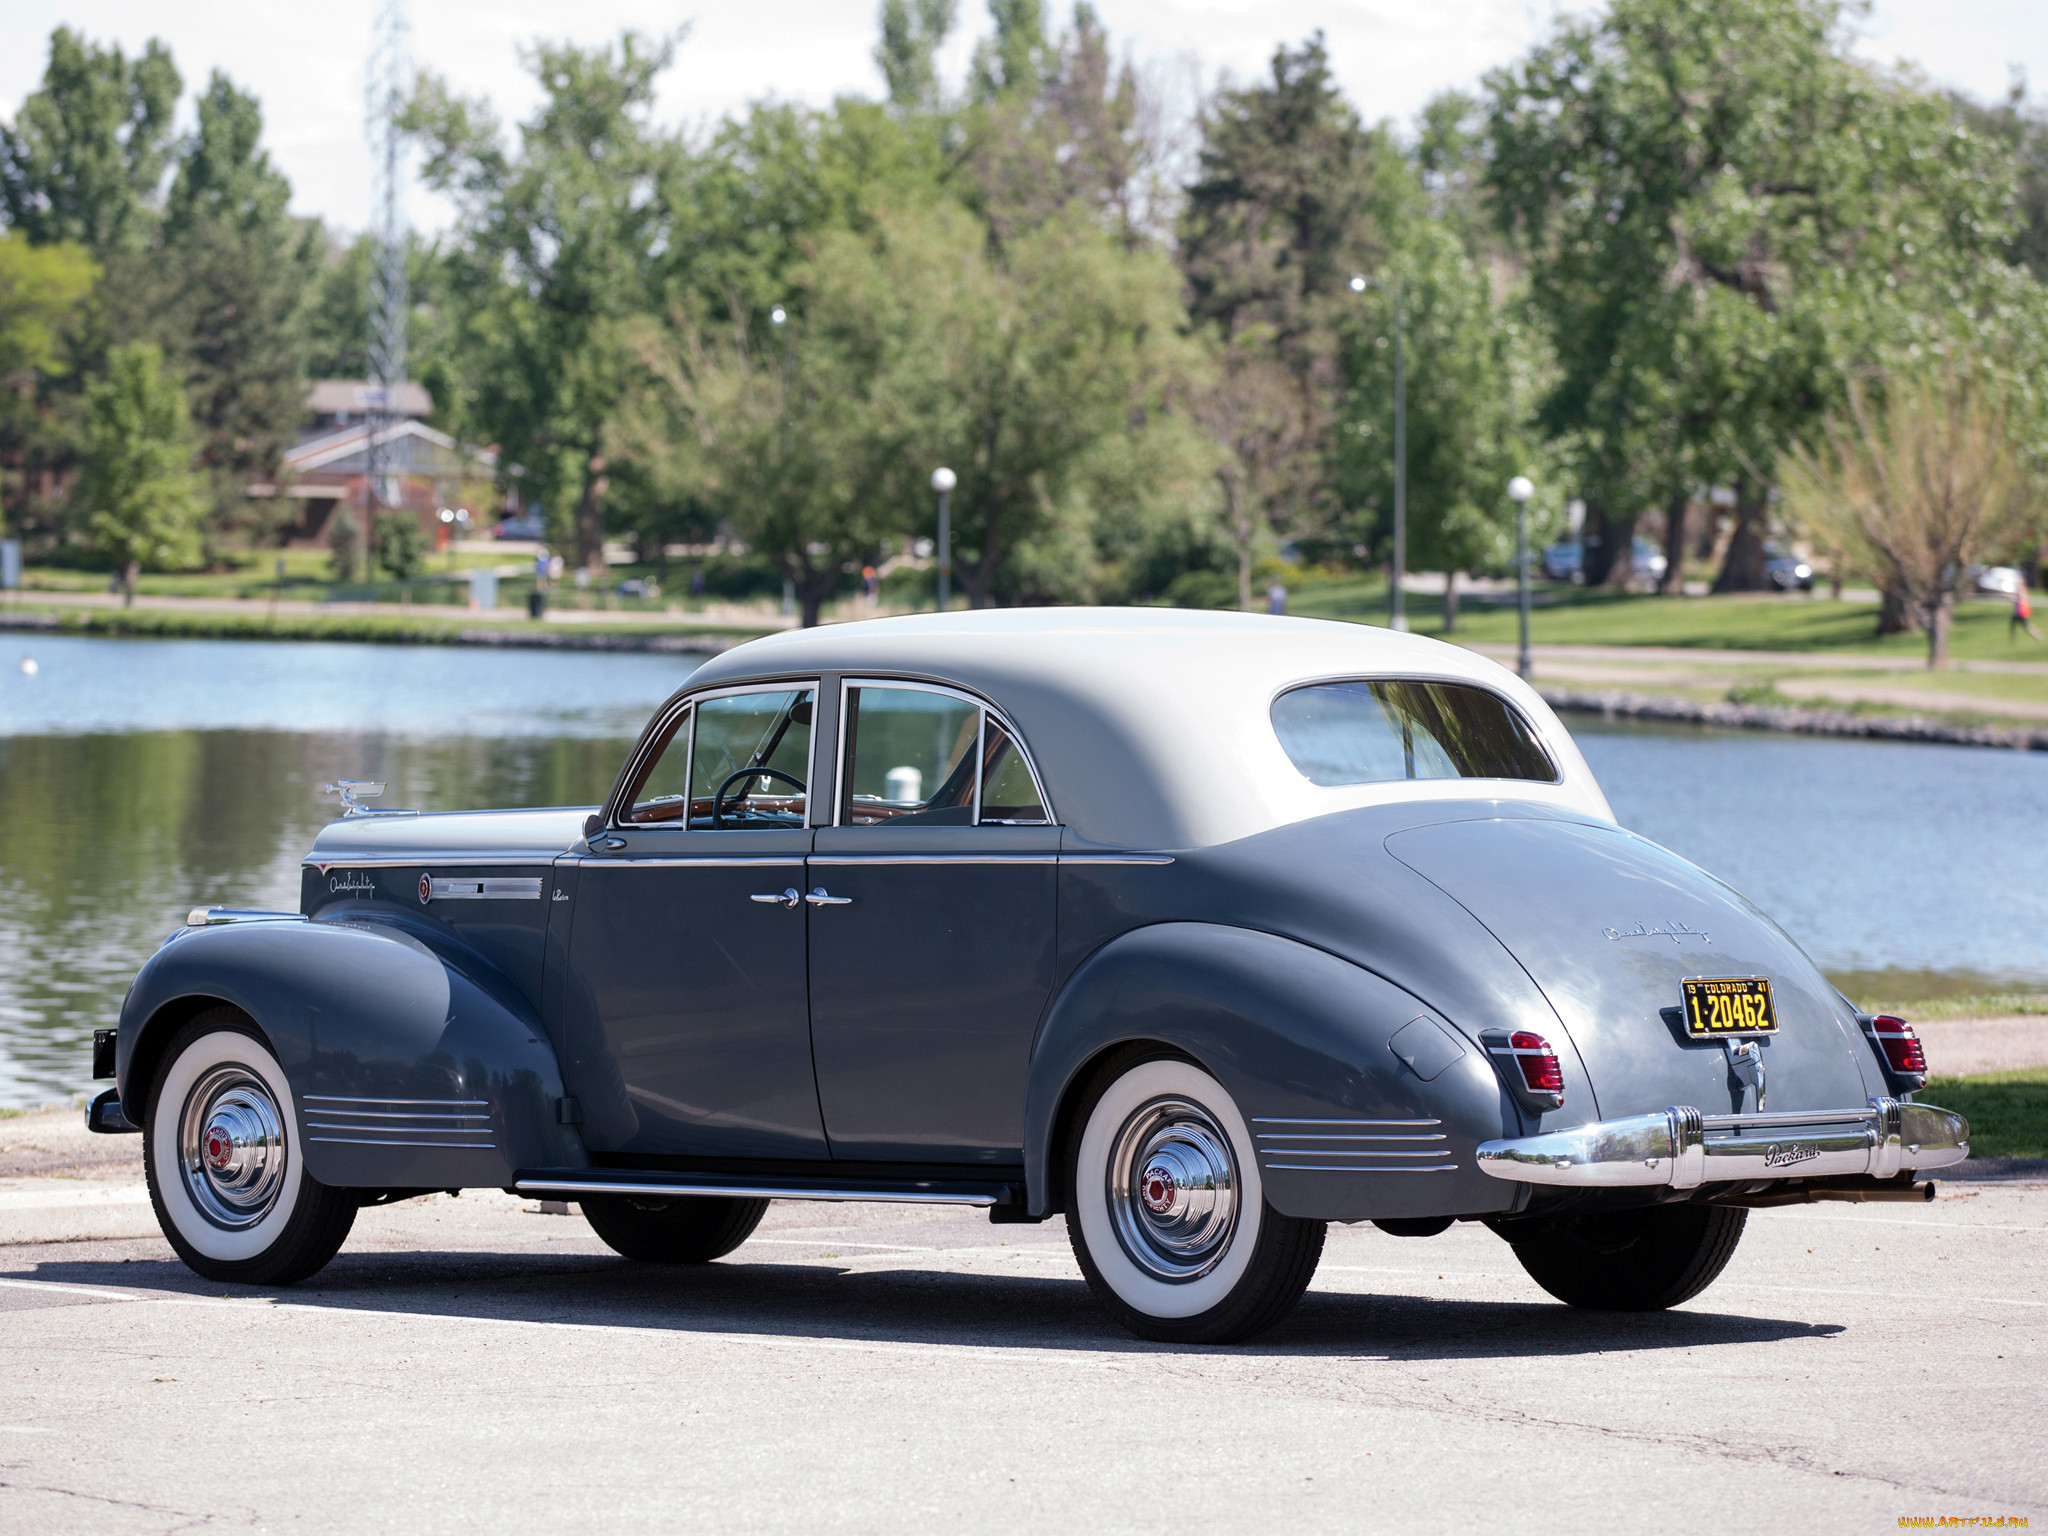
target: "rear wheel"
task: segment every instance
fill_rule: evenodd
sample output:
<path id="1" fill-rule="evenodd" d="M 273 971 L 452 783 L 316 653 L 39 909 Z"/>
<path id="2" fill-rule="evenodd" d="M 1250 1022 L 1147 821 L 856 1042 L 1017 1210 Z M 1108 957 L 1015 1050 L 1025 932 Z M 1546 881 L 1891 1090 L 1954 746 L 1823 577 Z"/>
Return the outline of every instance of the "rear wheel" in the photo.
<path id="1" fill-rule="evenodd" d="M 1067 1154 L 1066 1212 L 1073 1249 L 1090 1287 L 1116 1318 L 1138 1336 L 1166 1342 L 1214 1344 L 1240 1341 L 1275 1325 L 1295 1306 L 1312 1278 L 1324 1242 L 1325 1223 L 1286 1217 L 1266 1204 L 1247 1126 L 1229 1094 L 1210 1074 L 1183 1058 L 1159 1054 L 1113 1064 L 1096 1080 L 1082 1100 Z"/>
<path id="2" fill-rule="evenodd" d="M 1730 1261 L 1744 1229 L 1747 1213 L 1745 1208 L 1689 1204 L 1516 1224 L 1507 1234 L 1517 1260 L 1545 1291 L 1570 1305 L 1601 1310 L 1641 1311 L 1666 1309 L 1690 1299 L 1714 1281 Z"/>
<path id="3" fill-rule="evenodd" d="M 639 1261 L 666 1264 L 705 1263 L 721 1257 L 739 1247 L 757 1228 L 770 1203 L 764 1199 L 709 1197 L 654 1198 L 628 1195 L 586 1195 L 578 1198 L 584 1215 L 598 1236 L 619 1255 Z"/>
<path id="4" fill-rule="evenodd" d="M 291 1111 L 291 1093 L 280 1066 L 253 1023 L 236 1009 L 213 1009 L 193 1019 L 171 1041 L 146 1114 L 144 1146 L 147 1184 L 160 1226 L 184 1263 L 209 1280 L 265 1285 L 291 1284 L 318 1272 L 338 1250 L 351 1228 L 358 1202 L 357 1192 L 322 1185 L 306 1172 Z"/>

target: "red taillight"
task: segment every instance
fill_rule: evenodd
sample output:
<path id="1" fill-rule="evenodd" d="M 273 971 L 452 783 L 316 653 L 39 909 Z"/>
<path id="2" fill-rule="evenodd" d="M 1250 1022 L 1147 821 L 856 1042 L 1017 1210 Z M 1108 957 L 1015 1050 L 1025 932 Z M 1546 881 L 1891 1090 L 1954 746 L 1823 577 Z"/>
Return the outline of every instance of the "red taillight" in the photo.
<path id="1" fill-rule="evenodd" d="M 1555 1051 L 1543 1037 L 1532 1032 L 1514 1032 L 1510 1038 L 1510 1046 L 1527 1088 L 1533 1092 L 1561 1095 L 1563 1091 L 1561 1068 Z"/>
<path id="2" fill-rule="evenodd" d="M 1899 1074 L 1924 1076 L 1928 1071 L 1923 1047 L 1913 1028 L 1906 1020 L 1892 1016 L 1880 1015 L 1873 1018 L 1872 1032 L 1890 1068 Z"/>

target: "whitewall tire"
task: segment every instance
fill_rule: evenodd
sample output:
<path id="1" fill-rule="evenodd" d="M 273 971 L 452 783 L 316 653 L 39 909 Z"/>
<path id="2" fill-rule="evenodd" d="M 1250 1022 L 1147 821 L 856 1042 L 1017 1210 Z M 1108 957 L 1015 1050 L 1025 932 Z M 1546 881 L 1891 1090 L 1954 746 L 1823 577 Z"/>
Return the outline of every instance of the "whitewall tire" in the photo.
<path id="1" fill-rule="evenodd" d="M 1232 1097 L 1213 1076 L 1183 1056 L 1141 1051 L 1109 1062 L 1083 1094 L 1066 1158 L 1068 1227 L 1077 1257 L 1093 1291 L 1125 1325 L 1146 1338 L 1189 1343 L 1229 1343 L 1273 1326 L 1292 1309 L 1312 1277 L 1323 1243 L 1325 1224 L 1286 1217 L 1266 1205 L 1252 1137 Z"/>
<path id="2" fill-rule="evenodd" d="M 169 1044 L 149 1100 L 145 1128 L 145 1166 L 151 1198 L 162 1230 L 187 1265 L 208 1279 L 259 1284 L 289 1284 L 323 1267 L 346 1238 L 358 1204 L 354 1193 L 320 1184 L 306 1172 L 288 1083 L 274 1055 L 252 1023 L 235 1009 L 213 1009 L 189 1022 Z"/>

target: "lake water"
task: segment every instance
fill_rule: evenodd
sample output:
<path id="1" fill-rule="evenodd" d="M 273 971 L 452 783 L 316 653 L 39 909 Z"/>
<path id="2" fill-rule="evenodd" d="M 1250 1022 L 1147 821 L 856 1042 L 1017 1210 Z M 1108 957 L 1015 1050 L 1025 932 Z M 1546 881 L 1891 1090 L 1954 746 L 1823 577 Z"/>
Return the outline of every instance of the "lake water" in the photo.
<path id="1" fill-rule="evenodd" d="M 316 786 L 337 776 L 388 780 L 384 804 L 430 809 L 591 803 L 602 797 L 646 715 L 694 670 L 691 657 L 345 645 L 100 640 L 0 634 L 0 1106 L 38 1103 L 87 1089 L 90 1031 L 112 1024 L 133 971 L 192 905 L 296 906 L 299 859 L 334 809 Z M 1576 722 L 1572 726 L 1621 820 L 1719 874 L 1772 912 L 1830 972 L 1893 997 L 1997 986 L 2048 986 L 2048 895 L 2032 877 L 2028 845 L 2048 810 L 2048 755 Z"/>

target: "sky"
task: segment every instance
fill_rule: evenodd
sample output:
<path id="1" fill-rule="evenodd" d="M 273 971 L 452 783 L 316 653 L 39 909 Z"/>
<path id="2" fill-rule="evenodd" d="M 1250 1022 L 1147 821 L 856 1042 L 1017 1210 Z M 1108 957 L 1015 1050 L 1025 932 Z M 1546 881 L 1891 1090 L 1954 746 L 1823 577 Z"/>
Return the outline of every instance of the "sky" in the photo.
<path id="1" fill-rule="evenodd" d="M 367 223 L 369 164 L 363 129 L 364 62 L 380 0 L 329 0 L 317 8 L 247 0 L 8 0 L 0 8 L 0 118 L 8 119 L 41 78 L 50 31 L 63 24 L 134 53 L 152 36 L 166 40 L 187 83 L 182 121 L 190 122 L 191 94 L 217 68 L 263 102 L 269 151 L 293 184 L 293 210 L 350 231 Z M 877 5 L 860 0 L 581 0 L 573 7 L 536 0 L 411 0 L 412 56 L 463 93 L 488 98 L 507 122 L 526 115 L 539 94 L 519 63 L 521 46 L 537 37 L 595 45 L 628 27 L 655 34 L 690 28 L 660 93 L 659 114 L 665 122 L 702 128 L 764 96 L 825 106 L 839 94 L 881 95 L 881 77 L 872 60 Z M 1226 76 L 1241 81 L 1263 74 L 1276 44 L 1324 30 L 1337 78 L 1366 117 L 1408 123 L 1428 98 L 1446 87 L 1473 88 L 1486 71 L 1513 59 L 1583 5 L 1544 0 L 1095 0 L 1115 47 L 1129 50 L 1169 99 L 1184 108 Z M 1878 0 L 1858 24 L 1860 51 L 1880 63 L 1914 60 L 1933 81 L 1987 98 L 2003 96 L 2017 68 L 2048 90 L 2048 5 L 2041 0 Z M 961 0 L 962 24 L 940 60 L 955 86 L 964 79 L 974 40 L 989 28 L 978 0 Z M 414 186 L 407 203 L 414 226 L 434 231 L 452 217 L 446 203 Z"/>

